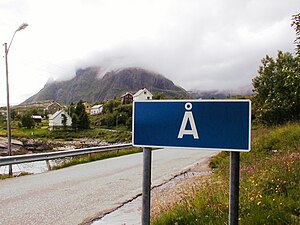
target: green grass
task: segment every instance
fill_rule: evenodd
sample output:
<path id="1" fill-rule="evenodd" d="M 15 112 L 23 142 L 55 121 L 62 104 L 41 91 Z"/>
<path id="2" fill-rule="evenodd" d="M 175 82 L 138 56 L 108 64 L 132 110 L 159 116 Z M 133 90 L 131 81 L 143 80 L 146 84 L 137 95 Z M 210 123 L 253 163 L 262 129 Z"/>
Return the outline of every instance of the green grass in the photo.
<path id="1" fill-rule="evenodd" d="M 107 159 L 108 158 L 117 157 L 125 155 L 133 154 L 135 153 L 142 152 L 142 148 L 131 148 L 127 149 L 123 149 L 114 151 L 99 153 L 85 156 L 75 157 L 65 162 L 60 165 L 54 166 L 53 165 L 52 170 L 55 170 L 64 168 L 79 164 L 87 163 L 99 160 Z"/>
<path id="2" fill-rule="evenodd" d="M 240 207 L 239 220 L 241 225 L 251 225 L 270 224 L 274 225 L 295 224 L 300 224 L 300 197 L 299 199 L 300 187 L 300 123 L 288 124 L 283 126 L 266 128 L 262 127 L 254 127 L 252 134 L 252 150 L 248 153 L 241 153 L 240 186 Z M 223 152 L 213 158 L 210 164 L 216 170 L 210 178 L 202 178 L 203 182 L 186 195 L 185 199 L 175 205 L 152 220 L 152 224 L 157 225 L 164 224 L 162 225 L 175 224 L 179 225 L 198 224 L 210 224 L 214 225 L 228 224 L 229 172 L 229 152 Z"/>
<path id="3" fill-rule="evenodd" d="M 7 178 L 11 178 L 14 177 L 7 174 L 0 174 L 0 180 L 9 179 Z"/>
<path id="4" fill-rule="evenodd" d="M 32 138 L 44 141 L 50 140 L 65 141 L 71 141 L 76 139 L 85 138 L 96 139 L 105 141 L 109 143 L 116 143 L 131 142 L 131 133 L 125 130 L 120 128 L 120 130 L 114 131 L 98 128 L 93 128 L 85 130 L 79 130 L 75 131 L 71 129 L 63 130 L 64 129 L 59 130 L 49 131 L 47 126 L 44 124 L 42 124 L 37 127 L 33 129 L 29 129 L 23 128 L 18 127 L 14 121 L 12 128 L 12 138 L 16 139 L 25 138 Z M 0 128 L 0 136 L 7 137 L 6 125 Z"/>

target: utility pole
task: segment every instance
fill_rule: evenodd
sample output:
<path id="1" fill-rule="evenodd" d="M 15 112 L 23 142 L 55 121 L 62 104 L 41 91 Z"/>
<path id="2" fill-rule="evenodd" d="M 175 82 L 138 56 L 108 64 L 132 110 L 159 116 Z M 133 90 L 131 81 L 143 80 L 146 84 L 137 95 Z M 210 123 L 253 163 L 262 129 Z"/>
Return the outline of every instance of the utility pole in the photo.
<path id="1" fill-rule="evenodd" d="M 8 61 L 7 57 L 8 53 L 7 43 L 4 44 L 5 48 L 5 55 L 6 73 L 6 81 L 7 99 L 7 114 L 6 118 L 7 122 L 7 129 L 8 147 L 8 153 L 10 157 L 12 155 L 11 146 L 11 115 L 10 111 L 9 90 L 8 70 Z M 9 168 L 9 175 L 12 176 L 13 174 L 12 170 L 12 166 L 10 163 Z"/>
<path id="2" fill-rule="evenodd" d="M 24 23 L 20 25 L 16 31 L 15 29 L 15 31 L 8 47 L 7 48 L 7 43 L 4 43 L 5 49 L 5 56 L 6 74 L 6 80 L 7 98 L 7 129 L 8 147 L 8 153 L 10 157 L 12 155 L 11 144 L 11 117 L 9 97 L 9 88 L 8 69 L 8 56 L 9 50 L 14 38 L 16 33 L 21 30 L 25 29 L 28 25 L 27 23 Z M 13 175 L 12 166 L 13 165 L 9 165 L 9 175 L 11 176 Z"/>

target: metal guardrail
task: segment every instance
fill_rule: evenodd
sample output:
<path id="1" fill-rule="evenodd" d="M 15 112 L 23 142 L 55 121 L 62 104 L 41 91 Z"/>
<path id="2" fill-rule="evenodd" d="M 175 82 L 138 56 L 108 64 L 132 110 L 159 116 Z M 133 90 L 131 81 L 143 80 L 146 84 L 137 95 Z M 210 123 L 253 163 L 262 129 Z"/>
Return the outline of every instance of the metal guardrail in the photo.
<path id="1" fill-rule="evenodd" d="M 77 156 L 82 155 L 95 153 L 112 151 L 115 150 L 124 149 L 132 147 L 132 144 L 123 144 L 119 145 L 104 146 L 98 147 L 85 148 L 77 149 L 73 149 L 62 151 L 43 153 L 39 153 L 23 155 L 10 156 L 0 157 L 0 166 L 1 166 L 24 163 L 47 160 L 46 161 L 60 158 Z"/>

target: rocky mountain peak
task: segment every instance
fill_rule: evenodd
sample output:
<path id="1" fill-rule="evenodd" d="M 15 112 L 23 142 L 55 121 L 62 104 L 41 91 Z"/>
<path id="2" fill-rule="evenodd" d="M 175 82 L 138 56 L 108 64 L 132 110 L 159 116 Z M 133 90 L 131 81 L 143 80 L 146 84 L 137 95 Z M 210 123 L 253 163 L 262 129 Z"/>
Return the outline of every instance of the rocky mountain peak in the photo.
<path id="1" fill-rule="evenodd" d="M 177 86 L 170 80 L 160 74 L 136 67 L 130 67 L 113 70 L 107 72 L 101 77 L 98 75 L 102 72 L 100 67 L 90 67 L 83 69 L 77 69 L 75 77 L 66 81 L 57 81 L 48 83 L 36 94 L 25 101 L 25 103 L 33 102 L 42 100 L 51 99 L 62 103 L 69 104 L 72 102 L 77 102 L 80 100 L 84 100 L 92 103 L 119 97 L 126 92 L 136 93 L 140 88 L 146 88 L 152 92 L 153 94 L 157 92 L 162 92 L 166 94 L 166 96 L 173 97 L 181 97 L 188 98 L 189 94 L 182 88 Z"/>

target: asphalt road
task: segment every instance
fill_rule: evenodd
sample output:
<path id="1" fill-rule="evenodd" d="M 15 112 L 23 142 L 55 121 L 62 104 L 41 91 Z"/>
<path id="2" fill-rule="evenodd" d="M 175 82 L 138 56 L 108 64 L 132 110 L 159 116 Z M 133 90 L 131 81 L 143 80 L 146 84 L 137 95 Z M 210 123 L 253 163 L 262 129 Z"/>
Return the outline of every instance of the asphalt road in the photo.
<path id="1" fill-rule="evenodd" d="M 53 224 L 57 225 L 62 224 L 79 224 L 90 219 L 95 217 L 105 211 L 113 209 L 141 193 L 142 185 L 142 153 L 141 153 L 79 165 L 59 170 L 33 175 L 4 180 L 0 180 L 0 224 L 10 225 L 17 224 Z M 212 151 L 181 149 L 163 149 L 153 151 L 152 166 L 152 185 L 158 185 L 178 174 L 190 166 L 216 153 Z"/>

